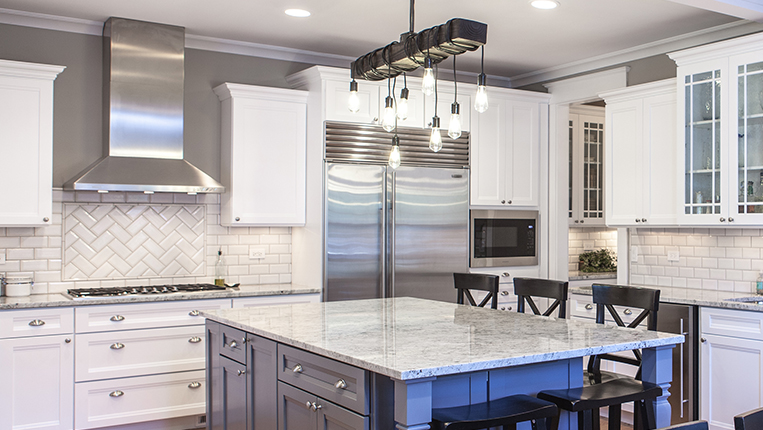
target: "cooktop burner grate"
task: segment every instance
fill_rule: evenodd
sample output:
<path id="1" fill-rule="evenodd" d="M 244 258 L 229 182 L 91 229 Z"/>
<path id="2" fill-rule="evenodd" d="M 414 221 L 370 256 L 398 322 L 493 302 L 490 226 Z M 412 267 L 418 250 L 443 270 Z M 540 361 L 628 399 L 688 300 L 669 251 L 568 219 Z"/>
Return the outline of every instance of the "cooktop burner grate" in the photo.
<path id="1" fill-rule="evenodd" d="M 182 284 L 179 285 L 141 286 L 135 287 L 113 287 L 93 288 L 71 289 L 67 290 L 67 295 L 72 298 L 77 299 L 121 296 L 167 294 L 176 293 L 211 291 L 226 291 L 228 288 L 211 284 Z"/>

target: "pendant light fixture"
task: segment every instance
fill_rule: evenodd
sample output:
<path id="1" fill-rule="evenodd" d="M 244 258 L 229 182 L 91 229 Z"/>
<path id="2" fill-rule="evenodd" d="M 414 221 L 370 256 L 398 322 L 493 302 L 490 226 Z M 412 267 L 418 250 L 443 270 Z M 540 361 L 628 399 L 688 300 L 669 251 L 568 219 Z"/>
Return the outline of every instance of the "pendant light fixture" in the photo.
<path id="1" fill-rule="evenodd" d="M 481 50 L 481 72 L 478 77 L 478 81 L 477 94 L 476 92 L 474 107 L 477 112 L 481 113 L 485 112 L 488 108 L 488 101 L 486 85 L 486 76 L 484 72 L 484 45 Z"/>
<path id="2" fill-rule="evenodd" d="M 437 93 L 437 78 L 435 73 L 434 78 L 434 116 L 432 119 L 432 127 L 430 136 L 429 147 L 433 152 L 439 152 L 442 148 L 442 138 L 440 128 L 440 119 L 437 115 L 438 94 Z"/>
<path id="3" fill-rule="evenodd" d="M 348 108 L 351 112 L 355 113 L 359 111 L 360 107 L 360 101 L 358 95 L 358 83 L 353 78 L 350 84 L 350 93 L 348 101 Z"/>
<path id="4" fill-rule="evenodd" d="M 407 74 L 403 73 L 404 83 L 404 87 L 401 91 L 400 98 L 397 103 L 397 118 L 400 120 L 406 120 L 408 116 L 409 107 L 408 102 L 409 95 L 409 91 L 407 87 L 407 80 L 406 75 Z"/>
<path id="5" fill-rule="evenodd" d="M 454 101 L 451 106 L 451 116 L 449 125 L 448 130 L 448 135 L 453 139 L 458 139 L 462 133 L 462 129 L 460 115 L 460 106 L 458 102 L 457 82 L 456 69 L 456 58 L 454 55 L 453 60 L 454 89 Z"/>
<path id="6" fill-rule="evenodd" d="M 424 70 L 422 80 L 422 91 L 425 95 L 429 96 L 433 94 L 435 87 L 435 80 L 431 57 L 427 56 L 424 63 Z"/>
<path id="7" fill-rule="evenodd" d="M 385 99 L 385 106 L 382 117 L 382 126 L 385 131 L 390 132 L 396 128 L 396 121 L 395 102 L 392 96 L 393 90 L 390 88 L 392 79 L 391 78 L 387 80 L 388 82 L 388 95 Z"/>
<path id="8" fill-rule="evenodd" d="M 398 168 L 401 164 L 401 158 L 399 144 L 399 137 L 397 133 L 393 136 L 392 143 L 392 147 L 389 158 L 388 165 L 393 169 Z"/>

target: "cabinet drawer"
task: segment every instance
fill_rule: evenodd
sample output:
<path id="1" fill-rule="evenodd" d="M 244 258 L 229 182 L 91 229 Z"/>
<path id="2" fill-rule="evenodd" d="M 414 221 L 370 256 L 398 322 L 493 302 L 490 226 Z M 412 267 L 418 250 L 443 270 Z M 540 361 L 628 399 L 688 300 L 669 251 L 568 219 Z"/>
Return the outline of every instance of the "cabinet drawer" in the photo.
<path id="1" fill-rule="evenodd" d="M 172 418 L 205 413 L 205 387 L 204 370 L 187 372 L 79 383 L 75 384 L 75 429 L 86 429 Z"/>
<path id="2" fill-rule="evenodd" d="M 76 367 L 76 382 L 104 379 L 193 370 L 203 370 L 205 365 L 205 329 L 201 326 L 167 328 L 79 334 L 75 336 Z"/>
<path id="3" fill-rule="evenodd" d="M 220 335 L 218 338 L 219 345 L 216 346 L 220 354 L 238 362 L 246 365 L 246 348 L 245 348 L 247 333 L 241 330 L 224 325 L 220 325 Z"/>
<path id="4" fill-rule="evenodd" d="M 596 306 L 592 301 L 592 296 L 588 296 L 572 295 L 570 302 L 570 313 L 572 317 L 589 319 L 595 321 L 596 317 Z M 636 308 L 631 308 L 624 306 L 614 306 L 617 313 L 621 319 L 626 325 L 631 323 L 643 310 Z M 614 320 L 610 314 L 609 311 L 605 310 L 605 322 L 609 324 L 614 324 Z M 638 326 L 646 329 L 646 320 Z"/>
<path id="5" fill-rule="evenodd" d="M 702 335 L 711 334 L 755 340 L 763 340 L 763 313 L 754 311 L 748 311 L 700 307 L 701 325 L 701 331 Z"/>
<path id="6" fill-rule="evenodd" d="M 10 310 L 0 312 L 0 338 L 5 338 L 31 336 L 64 334 L 73 332 L 73 308 L 38 308 L 40 309 L 20 310 Z"/>
<path id="7" fill-rule="evenodd" d="M 353 412 L 326 400 L 282 382 L 278 382 L 278 412 L 281 430 L 292 429 L 308 429 L 312 428 L 327 429 L 368 430 L 370 426 L 370 418 Z"/>
<path id="8" fill-rule="evenodd" d="M 128 329 L 150 328 L 191 325 L 204 325 L 204 318 L 196 311 L 203 310 L 228 309 L 231 303 L 230 299 L 216 299 L 210 300 L 178 301 L 116 305 L 110 305 L 79 307 L 75 312 L 75 320 L 78 333 L 108 331 Z"/>
<path id="9" fill-rule="evenodd" d="M 368 387 L 368 373 L 361 369 L 301 350 L 287 346 L 278 344 L 278 379 L 359 413 L 365 415 L 369 414 Z"/>

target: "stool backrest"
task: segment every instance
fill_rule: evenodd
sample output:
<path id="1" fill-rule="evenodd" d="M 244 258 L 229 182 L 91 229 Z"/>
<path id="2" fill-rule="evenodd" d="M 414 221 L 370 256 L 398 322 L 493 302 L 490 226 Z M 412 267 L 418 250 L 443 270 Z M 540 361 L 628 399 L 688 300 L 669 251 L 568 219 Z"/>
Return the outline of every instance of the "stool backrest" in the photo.
<path id="1" fill-rule="evenodd" d="M 593 284 L 593 301 L 596 305 L 596 323 L 605 324 L 605 310 L 609 313 L 618 326 L 632 328 L 637 327 L 646 319 L 648 330 L 656 330 L 657 324 L 657 313 L 659 305 L 660 290 L 638 287 L 615 285 Z M 602 359 L 638 366 L 639 370 L 636 375 L 636 380 L 641 378 L 641 365 L 642 359 L 640 350 L 633 350 L 634 358 L 624 357 L 611 354 L 600 354 L 589 359 L 588 368 L 589 377 L 593 378 L 595 382 L 600 382 L 600 364 Z M 632 322 L 626 325 L 618 313 L 614 306 L 624 306 L 630 309 L 636 309 L 641 311 Z"/>
<path id="2" fill-rule="evenodd" d="M 736 416 L 734 418 L 734 422 L 735 430 L 758 430 L 763 429 L 763 408 L 759 408 Z"/>
<path id="3" fill-rule="evenodd" d="M 457 290 L 457 304 L 466 304 L 465 301 L 469 304 L 473 306 L 485 307 L 489 301 L 491 309 L 497 309 L 498 303 L 499 277 L 495 275 L 464 273 L 453 273 L 454 285 Z M 488 293 L 478 305 L 470 291 L 471 290 L 487 291 Z"/>
<path id="4" fill-rule="evenodd" d="M 518 312 L 525 313 L 525 302 L 529 305 L 532 311 L 536 315 L 550 316 L 555 309 L 559 307 L 558 318 L 566 318 L 568 291 L 568 282 L 564 281 L 530 278 L 514 278 L 514 290 L 515 294 L 518 298 Z M 542 314 L 533 299 L 532 296 L 554 299 L 554 301 Z"/>

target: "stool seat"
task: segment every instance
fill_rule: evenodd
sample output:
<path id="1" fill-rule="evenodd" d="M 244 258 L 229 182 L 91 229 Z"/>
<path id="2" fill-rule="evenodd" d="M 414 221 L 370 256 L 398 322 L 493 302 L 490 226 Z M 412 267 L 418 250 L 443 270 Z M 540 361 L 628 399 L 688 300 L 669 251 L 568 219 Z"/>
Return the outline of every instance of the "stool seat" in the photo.
<path id="1" fill-rule="evenodd" d="M 534 420 L 541 424 L 540 430 L 551 430 L 551 421 L 558 413 L 557 406 L 550 402 L 526 395 L 514 395 L 482 403 L 448 408 L 439 408 L 432 411 L 433 423 L 433 430 L 475 430 L 501 426 L 511 426 L 521 422 Z M 534 422 L 532 428 L 537 428 Z"/>
<path id="2" fill-rule="evenodd" d="M 655 384 L 628 378 L 616 379 L 607 382 L 578 388 L 555 390 L 546 390 L 538 393 L 538 398 L 553 402 L 562 409 L 575 412 L 625 403 L 658 398 L 662 393 L 662 388 Z"/>
<path id="3" fill-rule="evenodd" d="M 595 380 L 595 374 L 591 373 L 584 369 L 584 377 L 583 381 L 585 386 L 597 384 L 607 382 L 618 379 L 626 379 L 631 377 L 626 375 L 613 372 L 605 371 L 599 371 L 599 376 L 600 380 L 598 381 Z"/>

